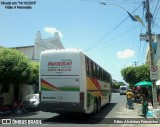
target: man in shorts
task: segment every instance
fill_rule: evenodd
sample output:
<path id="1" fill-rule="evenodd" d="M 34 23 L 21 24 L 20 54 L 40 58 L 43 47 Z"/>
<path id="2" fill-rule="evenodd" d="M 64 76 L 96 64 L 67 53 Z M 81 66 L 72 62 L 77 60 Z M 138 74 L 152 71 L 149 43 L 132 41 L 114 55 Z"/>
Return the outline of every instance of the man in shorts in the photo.
<path id="1" fill-rule="evenodd" d="M 133 100 L 132 99 L 134 95 L 133 94 L 131 90 L 132 89 L 129 89 L 126 94 L 127 102 L 127 103 L 129 107 L 129 109 L 133 108 L 131 109 L 135 108 L 133 106 Z"/>

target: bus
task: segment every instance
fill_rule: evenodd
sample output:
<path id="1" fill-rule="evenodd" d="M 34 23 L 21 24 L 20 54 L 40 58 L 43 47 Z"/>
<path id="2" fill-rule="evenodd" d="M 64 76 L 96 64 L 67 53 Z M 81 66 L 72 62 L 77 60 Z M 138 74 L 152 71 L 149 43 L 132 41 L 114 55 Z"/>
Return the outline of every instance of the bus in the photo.
<path id="1" fill-rule="evenodd" d="M 45 112 L 53 112 L 61 114 L 66 112 L 77 113 L 83 113 L 87 114 L 99 112 L 102 106 L 103 106 L 110 102 L 112 94 L 111 88 L 112 82 L 111 75 L 95 62 L 86 55 L 81 50 L 77 49 L 56 49 L 50 50 L 42 51 L 40 57 L 40 69 L 39 80 L 40 100 L 41 110 Z"/>

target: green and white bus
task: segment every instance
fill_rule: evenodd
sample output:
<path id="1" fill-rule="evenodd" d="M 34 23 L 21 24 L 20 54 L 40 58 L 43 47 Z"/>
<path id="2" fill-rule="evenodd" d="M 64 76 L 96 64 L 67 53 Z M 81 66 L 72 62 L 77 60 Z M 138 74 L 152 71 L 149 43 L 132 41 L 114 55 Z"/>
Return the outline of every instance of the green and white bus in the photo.
<path id="1" fill-rule="evenodd" d="M 101 107 L 105 105 L 111 101 L 111 93 L 112 95 L 111 86 L 112 82 L 111 75 L 95 62 L 92 60 L 79 49 L 58 49 L 56 50 L 48 50 L 41 52 L 40 61 L 40 73 L 39 77 L 40 99 L 40 103 L 42 111 L 48 112 L 52 112 L 61 113 L 68 112 L 87 113 L 87 114 L 100 111 Z"/>

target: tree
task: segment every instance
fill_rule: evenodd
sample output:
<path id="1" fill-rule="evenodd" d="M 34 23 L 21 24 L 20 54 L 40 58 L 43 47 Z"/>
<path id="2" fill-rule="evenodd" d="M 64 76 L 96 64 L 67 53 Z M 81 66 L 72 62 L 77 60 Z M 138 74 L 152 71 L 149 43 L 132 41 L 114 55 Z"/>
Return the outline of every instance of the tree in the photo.
<path id="1" fill-rule="evenodd" d="M 136 77 L 135 76 L 135 72 L 134 67 L 130 66 L 125 68 L 124 67 L 121 71 L 121 74 L 125 82 L 126 82 L 133 85 L 135 82 Z"/>
<path id="2" fill-rule="evenodd" d="M 38 92 L 39 76 L 39 63 L 37 62 L 32 62 L 30 63 L 31 67 L 31 73 L 30 77 L 28 81 L 29 84 L 33 84 L 35 87 L 35 92 Z"/>
<path id="3" fill-rule="evenodd" d="M 124 86 L 127 85 L 123 82 L 118 82 L 120 86 Z"/>
<path id="4" fill-rule="evenodd" d="M 115 89 L 119 89 L 120 85 L 118 82 L 113 82 L 112 88 Z"/>
<path id="5" fill-rule="evenodd" d="M 121 70 L 121 74 L 124 80 L 128 83 L 129 83 L 131 88 L 134 87 L 132 86 L 138 82 L 143 81 L 150 81 L 150 80 L 149 65 L 143 64 L 145 65 L 137 66 L 135 67 L 131 66 L 124 68 Z"/>
<path id="6" fill-rule="evenodd" d="M 30 62 L 28 58 L 22 53 L 19 51 L 15 49 L 0 48 L 0 84 L 2 84 L 2 89 L 6 85 L 10 83 L 16 84 L 15 85 L 15 89 L 17 88 L 20 83 L 28 82 L 26 81 L 29 79 L 31 71 L 30 70 Z"/>

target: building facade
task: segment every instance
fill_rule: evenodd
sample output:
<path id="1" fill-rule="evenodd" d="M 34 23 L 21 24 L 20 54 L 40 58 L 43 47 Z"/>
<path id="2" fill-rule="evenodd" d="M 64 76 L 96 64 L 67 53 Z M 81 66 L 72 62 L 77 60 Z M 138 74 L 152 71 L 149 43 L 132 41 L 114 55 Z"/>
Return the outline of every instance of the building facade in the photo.
<path id="1" fill-rule="evenodd" d="M 154 62 L 158 67 L 159 69 L 158 76 L 160 80 L 160 34 L 157 34 L 155 38 L 154 44 L 153 48 L 154 46 L 153 50 L 154 48 Z"/>
<path id="2" fill-rule="evenodd" d="M 17 49 L 22 52 L 29 58 L 34 61 L 39 61 L 40 57 L 41 50 L 42 51 L 50 49 L 64 49 L 64 47 L 62 43 L 61 42 L 58 32 L 55 32 L 53 37 L 48 38 L 44 39 L 43 40 L 40 32 L 41 31 L 37 31 L 36 36 L 34 41 L 34 45 L 29 46 L 15 47 L 12 48 Z"/>

